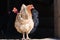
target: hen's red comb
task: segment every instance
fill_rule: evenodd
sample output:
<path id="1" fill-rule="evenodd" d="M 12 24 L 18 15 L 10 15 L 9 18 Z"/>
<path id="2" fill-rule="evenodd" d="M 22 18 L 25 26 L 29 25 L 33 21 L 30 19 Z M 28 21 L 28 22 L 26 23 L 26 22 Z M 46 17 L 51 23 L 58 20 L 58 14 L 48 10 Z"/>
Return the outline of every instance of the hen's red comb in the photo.
<path id="1" fill-rule="evenodd" d="M 12 11 L 17 14 L 18 12 L 17 8 L 15 6 Z"/>

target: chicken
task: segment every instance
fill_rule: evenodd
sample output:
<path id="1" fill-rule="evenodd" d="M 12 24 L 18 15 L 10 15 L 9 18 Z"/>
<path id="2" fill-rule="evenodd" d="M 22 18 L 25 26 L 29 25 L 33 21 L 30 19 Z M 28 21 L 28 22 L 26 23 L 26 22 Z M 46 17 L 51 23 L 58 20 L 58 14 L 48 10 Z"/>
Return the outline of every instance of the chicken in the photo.
<path id="1" fill-rule="evenodd" d="M 31 5 L 27 5 L 27 6 L 23 4 L 22 4 L 20 12 L 17 14 L 15 22 L 15 27 L 17 31 L 23 34 L 23 36 L 22 40 L 25 40 L 25 33 L 26 35 L 26 39 L 29 40 L 29 36 L 28 35 L 34 27 L 34 22 L 33 22 L 31 10 L 35 8 L 34 7 L 31 3 Z"/>

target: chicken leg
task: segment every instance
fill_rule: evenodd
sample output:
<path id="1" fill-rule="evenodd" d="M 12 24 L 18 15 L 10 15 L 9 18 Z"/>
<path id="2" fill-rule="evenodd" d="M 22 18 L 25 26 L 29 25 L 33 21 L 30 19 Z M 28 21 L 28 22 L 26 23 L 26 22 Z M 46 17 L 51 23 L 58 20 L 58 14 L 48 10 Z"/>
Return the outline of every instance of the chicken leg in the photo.
<path id="1" fill-rule="evenodd" d="M 23 37 L 22 40 L 25 40 L 25 33 L 23 33 Z"/>
<path id="2" fill-rule="evenodd" d="M 26 40 L 29 40 L 30 39 L 28 35 L 28 33 L 26 33 Z"/>

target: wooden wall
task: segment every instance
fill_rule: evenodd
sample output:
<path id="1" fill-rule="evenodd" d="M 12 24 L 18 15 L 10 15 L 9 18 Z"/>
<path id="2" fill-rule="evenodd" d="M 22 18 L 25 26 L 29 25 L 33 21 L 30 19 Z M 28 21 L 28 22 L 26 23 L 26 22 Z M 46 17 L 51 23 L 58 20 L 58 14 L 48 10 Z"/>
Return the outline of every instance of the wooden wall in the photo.
<path id="1" fill-rule="evenodd" d="M 60 0 L 54 0 L 54 15 L 55 13 L 54 18 L 55 16 L 54 20 L 56 21 L 54 21 L 55 23 L 54 22 L 55 26 L 55 36 L 59 38 L 60 38 Z"/>

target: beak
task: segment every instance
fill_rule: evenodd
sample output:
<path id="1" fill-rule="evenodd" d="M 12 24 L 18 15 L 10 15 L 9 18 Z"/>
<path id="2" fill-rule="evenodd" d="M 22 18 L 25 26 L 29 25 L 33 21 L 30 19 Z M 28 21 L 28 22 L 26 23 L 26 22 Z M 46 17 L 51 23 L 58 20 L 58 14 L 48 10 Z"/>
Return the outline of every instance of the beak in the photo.
<path id="1" fill-rule="evenodd" d="M 32 4 L 32 9 L 34 9 L 34 6 Z"/>
<path id="2" fill-rule="evenodd" d="M 32 9 L 34 9 L 34 6 L 32 6 Z"/>
<path id="3" fill-rule="evenodd" d="M 32 9 L 34 9 L 34 6 L 31 4 Z"/>

